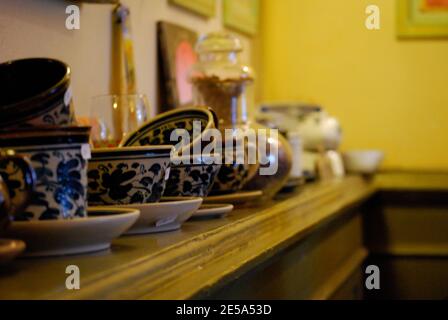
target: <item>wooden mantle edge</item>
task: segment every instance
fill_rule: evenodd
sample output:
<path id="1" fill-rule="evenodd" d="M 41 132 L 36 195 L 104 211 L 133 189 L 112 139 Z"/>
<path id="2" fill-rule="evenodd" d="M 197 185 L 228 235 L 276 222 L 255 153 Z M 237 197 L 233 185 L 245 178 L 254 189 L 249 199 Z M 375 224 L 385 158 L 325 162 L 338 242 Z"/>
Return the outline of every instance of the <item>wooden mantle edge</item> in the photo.
<path id="1" fill-rule="evenodd" d="M 71 292 L 61 289 L 44 298 L 57 299 L 185 299 L 200 295 L 206 295 L 211 288 L 217 288 L 240 275 L 255 265 L 264 261 L 296 242 L 313 230 L 344 212 L 349 208 L 357 205 L 375 192 L 374 184 L 354 175 L 343 180 L 312 186 L 299 196 L 285 200 L 259 212 L 179 243 L 135 261 L 130 262 L 96 276 L 83 280 L 83 290 Z"/>

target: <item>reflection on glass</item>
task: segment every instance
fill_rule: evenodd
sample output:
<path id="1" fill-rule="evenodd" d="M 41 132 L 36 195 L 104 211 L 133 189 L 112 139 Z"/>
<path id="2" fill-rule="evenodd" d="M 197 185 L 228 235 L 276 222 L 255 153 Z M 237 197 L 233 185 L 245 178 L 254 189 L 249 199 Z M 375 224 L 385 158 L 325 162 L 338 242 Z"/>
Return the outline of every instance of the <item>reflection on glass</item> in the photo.
<path id="1" fill-rule="evenodd" d="M 93 98 L 90 113 L 90 120 L 92 128 L 91 136 L 94 147 L 116 147 L 125 136 L 139 128 L 147 119 L 149 107 L 148 101 L 146 95 L 102 95 Z"/>

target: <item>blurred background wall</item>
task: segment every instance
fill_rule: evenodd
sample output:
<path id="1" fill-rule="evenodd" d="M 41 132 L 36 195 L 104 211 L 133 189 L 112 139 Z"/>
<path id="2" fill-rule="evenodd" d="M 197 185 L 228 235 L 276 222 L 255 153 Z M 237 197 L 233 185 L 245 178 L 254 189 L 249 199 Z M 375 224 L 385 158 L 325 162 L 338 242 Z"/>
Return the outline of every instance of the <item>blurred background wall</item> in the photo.
<path id="1" fill-rule="evenodd" d="M 385 168 L 437 170 L 448 168 L 448 40 L 397 40 L 395 34 L 395 0 L 261 0 L 262 8 L 259 36 L 251 39 L 239 34 L 245 47 L 243 61 L 253 64 L 257 72 L 257 101 L 301 101 L 321 104 L 340 120 L 344 129 L 343 148 L 383 148 L 387 154 Z M 61 0 L 0 0 L 0 61 L 33 56 L 46 56 L 62 59 L 72 66 L 73 77 L 72 81 L 77 113 L 88 116 L 91 96 L 109 93 L 111 45 L 111 5 L 81 4 L 81 30 L 65 30 L 65 7 L 72 2 Z M 156 20 L 165 20 L 177 23 L 201 32 L 205 32 L 222 28 L 221 0 L 218 0 L 216 18 L 206 19 L 169 4 L 167 0 L 122 0 L 131 10 L 137 78 L 139 91 L 148 95 L 152 106 L 156 105 Z M 365 27 L 365 7 L 370 4 L 377 4 L 381 11 L 381 30 L 368 31 Z"/>
<path id="2" fill-rule="evenodd" d="M 279 1 L 263 0 L 261 26 L 262 41 L 261 48 L 259 99 L 269 101 L 303 101 L 321 104 L 340 120 L 344 131 L 343 148 L 378 148 L 386 151 L 384 167 L 388 168 L 438 170 L 448 168 L 448 39 L 432 40 L 397 40 L 395 33 L 395 0 L 283 0 Z M 377 4 L 380 9 L 381 29 L 370 31 L 364 25 L 366 17 L 365 9 L 368 4 Z"/>
<path id="3" fill-rule="evenodd" d="M 72 68 L 72 83 L 76 112 L 80 115 L 88 115 L 92 96 L 110 93 L 111 51 L 112 36 L 111 13 L 115 5 L 80 3 L 81 15 L 80 30 L 68 30 L 64 27 L 67 16 L 65 10 L 67 6 L 76 2 L 61 0 L 0 0 L 0 61 L 27 57 L 42 56 L 60 59 L 68 63 Z M 131 22 L 134 44 L 134 55 L 136 67 L 137 85 L 140 92 L 147 94 L 152 107 L 156 105 L 157 80 L 156 65 L 157 52 L 156 39 L 156 21 L 166 20 L 189 28 L 201 33 L 222 29 L 221 0 L 217 0 L 217 9 L 215 17 L 208 19 L 172 5 L 166 0 L 120 0 L 129 7 L 131 12 Z M 251 39 L 238 35 L 242 38 L 245 51 L 242 57 L 246 62 L 250 61 L 251 49 Z"/>

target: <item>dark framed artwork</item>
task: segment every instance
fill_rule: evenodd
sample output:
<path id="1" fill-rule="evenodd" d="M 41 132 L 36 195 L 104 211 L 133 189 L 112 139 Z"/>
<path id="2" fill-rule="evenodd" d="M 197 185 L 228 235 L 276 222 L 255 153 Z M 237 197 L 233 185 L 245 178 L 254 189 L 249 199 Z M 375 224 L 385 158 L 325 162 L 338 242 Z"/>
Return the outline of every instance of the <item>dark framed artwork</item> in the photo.
<path id="1" fill-rule="evenodd" d="M 160 86 L 159 95 L 159 110 L 163 111 L 192 105 L 193 101 L 193 93 L 192 86 L 188 79 L 188 74 L 191 67 L 197 61 L 197 57 L 194 48 L 198 36 L 197 33 L 187 28 L 168 22 L 160 21 L 157 23 L 158 37 L 158 47 L 159 81 Z"/>

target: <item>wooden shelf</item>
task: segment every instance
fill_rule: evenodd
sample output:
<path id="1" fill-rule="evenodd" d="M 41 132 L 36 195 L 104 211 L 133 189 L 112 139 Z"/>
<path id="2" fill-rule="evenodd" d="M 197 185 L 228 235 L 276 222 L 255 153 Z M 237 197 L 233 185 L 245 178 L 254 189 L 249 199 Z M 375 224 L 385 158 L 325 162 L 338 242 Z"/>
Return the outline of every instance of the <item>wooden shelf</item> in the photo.
<path id="1" fill-rule="evenodd" d="M 404 191 L 408 190 L 413 191 L 448 191 L 448 172 L 414 171 L 386 171 L 376 175 L 374 179 L 378 189 L 385 191 L 389 191 L 400 190 Z"/>
<path id="2" fill-rule="evenodd" d="M 343 179 L 307 185 L 299 192 L 286 199 L 273 201 L 257 208 L 241 208 L 233 211 L 229 217 L 223 219 L 191 222 L 186 223 L 181 230 L 169 233 L 118 238 L 114 243 L 110 251 L 87 255 L 42 259 L 19 259 L 7 269 L 0 271 L 0 299 L 182 299 L 205 295 L 212 289 L 220 287 L 295 243 L 323 224 L 330 221 L 350 208 L 359 204 L 375 192 L 374 183 L 356 176 L 350 176 Z M 65 270 L 68 265 L 76 265 L 80 268 L 81 280 L 81 290 L 70 291 L 65 288 Z"/>

